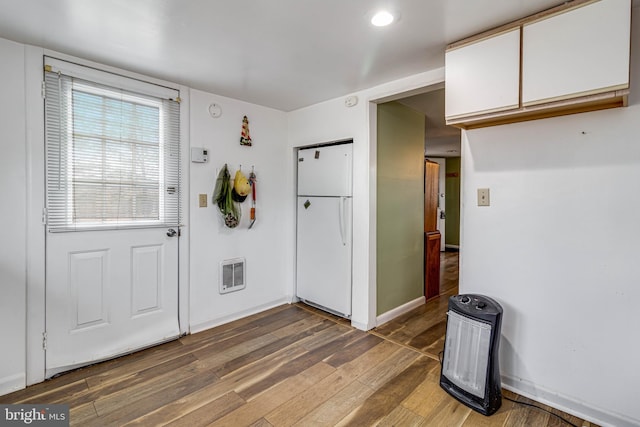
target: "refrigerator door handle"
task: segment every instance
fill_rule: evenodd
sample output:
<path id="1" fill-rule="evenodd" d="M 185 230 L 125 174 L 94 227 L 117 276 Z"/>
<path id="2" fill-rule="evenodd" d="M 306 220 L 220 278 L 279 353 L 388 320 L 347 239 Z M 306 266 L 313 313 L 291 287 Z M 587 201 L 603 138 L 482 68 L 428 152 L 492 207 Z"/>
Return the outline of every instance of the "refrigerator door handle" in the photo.
<path id="1" fill-rule="evenodd" d="M 346 232 L 344 229 L 345 227 L 345 209 L 346 197 L 341 197 L 341 200 L 339 204 L 339 224 L 341 239 L 343 246 L 346 246 L 345 236 Z"/>
<path id="2" fill-rule="evenodd" d="M 351 161 L 350 156 L 345 155 L 345 171 L 349 171 L 345 175 L 345 187 L 344 191 L 346 191 L 345 195 L 346 194 L 352 195 L 352 165 Z"/>

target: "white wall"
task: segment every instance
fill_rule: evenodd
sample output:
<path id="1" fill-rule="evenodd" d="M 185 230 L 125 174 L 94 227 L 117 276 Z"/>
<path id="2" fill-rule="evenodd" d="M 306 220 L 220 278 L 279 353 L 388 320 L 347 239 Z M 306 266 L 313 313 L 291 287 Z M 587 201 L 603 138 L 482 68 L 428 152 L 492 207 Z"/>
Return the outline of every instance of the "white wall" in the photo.
<path id="1" fill-rule="evenodd" d="M 358 105 L 349 108 L 344 106 L 344 98 L 338 98 L 288 113 L 289 175 L 294 176 L 294 148 L 310 145 L 352 138 L 354 142 L 353 220 L 352 325 L 358 328 L 367 330 L 376 326 L 376 253 L 375 239 L 376 225 L 375 221 L 376 191 L 376 144 L 375 109 L 374 101 L 386 101 L 397 94 L 440 83 L 444 80 L 444 69 L 441 68 L 384 84 L 355 94 L 359 99 Z M 293 198 L 290 205 L 291 212 L 296 211 Z"/>
<path id="2" fill-rule="evenodd" d="M 288 120 L 288 137 L 289 149 L 287 154 L 288 164 L 288 175 L 295 177 L 295 147 L 348 139 L 353 139 L 353 229 L 353 258 L 352 322 L 362 329 L 368 329 L 370 291 L 368 287 L 368 266 L 367 261 L 369 233 L 368 206 L 368 178 L 369 156 L 367 144 L 367 102 L 361 101 L 356 107 L 345 108 L 343 99 L 335 99 L 323 103 L 289 113 Z M 289 210 L 294 214 L 296 208 L 294 190 L 292 190 Z M 295 248 L 295 237 L 288 243 Z"/>
<path id="3" fill-rule="evenodd" d="M 462 173 L 463 182 L 460 289 L 461 293 L 480 293 L 495 297 L 503 306 L 504 312 L 500 358 L 504 386 L 606 425 L 640 425 L 638 397 L 640 341 L 637 336 L 640 323 L 640 264 L 638 260 L 640 236 L 640 193 L 637 188 L 640 181 L 640 44 L 633 43 L 630 107 L 468 131 L 463 138 Z M 476 188 L 491 188 L 491 207 L 477 207 Z M 639 40 L 640 9 L 635 7 L 634 40 Z"/>
<path id="4" fill-rule="evenodd" d="M 293 200 L 293 182 L 287 171 L 286 113 L 193 90 L 193 100 L 189 89 L 182 87 L 181 91 L 185 104 L 182 109 L 183 139 L 194 145 L 210 148 L 211 162 L 203 165 L 187 163 L 186 188 L 190 188 L 185 231 L 194 240 L 181 239 L 181 281 L 188 284 L 181 288 L 181 306 L 190 302 L 180 313 L 189 312 L 189 329 L 195 331 L 291 300 L 293 289 L 293 247 L 285 243 L 293 239 L 294 221 L 291 210 L 286 208 L 287 200 Z M 3 343 L 0 353 L 0 396 L 44 379 L 42 341 L 44 326 L 44 230 L 40 220 L 44 197 L 44 128 L 40 82 L 42 78 L 42 53 L 75 60 L 64 55 L 0 39 L 1 77 L 4 83 L 4 95 L 0 101 L 0 144 L 3 154 L 0 158 L 0 217 L 5 228 L 0 244 L 0 333 Z M 224 228 L 210 203 L 217 169 L 226 161 L 234 172 L 239 163 L 247 173 L 254 164 L 258 178 L 258 220 L 252 230 L 247 230 L 250 206 L 246 202 L 243 208 L 245 214 L 241 226 L 233 231 Z M 223 296 L 218 294 L 218 264 L 220 260 L 240 256 L 247 257 L 247 289 Z M 250 148 L 239 145 L 242 117 L 249 116 L 254 146 Z M 214 120 L 208 115 L 207 106 L 214 101 L 223 106 L 223 117 Z M 197 208 L 197 193 L 208 193 L 209 208 Z"/>
<path id="5" fill-rule="evenodd" d="M 0 102 L 0 189 L 0 223 L 4 225 L 0 242 L 0 335 L 2 343 L 0 366 L 0 395 L 24 387 L 26 379 L 25 371 L 26 357 L 25 349 L 26 341 L 26 201 L 25 88 L 24 49 L 23 45 L 0 39 L 0 56 L 2 63 L 0 70 L 3 92 Z"/>
<path id="6" fill-rule="evenodd" d="M 293 199 L 291 175 L 287 173 L 289 169 L 286 145 L 286 114 L 283 112 L 191 89 L 190 112 L 191 147 L 206 147 L 209 152 L 209 163 L 191 163 L 190 172 L 190 285 L 190 322 L 192 331 L 197 331 L 292 300 L 293 247 L 288 243 L 293 239 L 294 220 L 289 204 Z M 242 219 L 238 228 L 230 229 L 224 226 L 217 208 L 211 201 L 217 174 L 226 162 L 233 178 L 240 165 L 247 178 L 253 164 L 257 178 L 257 220 L 252 228 L 248 230 L 250 203 L 249 197 L 242 205 Z M 219 264 L 222 260 L 245 256 L 247 270 L 246 289 L 221 295 L 218 290 Z M 243 115 L 248 117 L 253 146 L 247 147 L 239 144 Z M 211 118 L 207 107 L 214 102 L 222 107 L 222 115 L 218 118 Z M 208 208 L 198 208 L 198 194 L 207 194 Z"/>
<path id="7" fill-rule="evenodd" d="M 461 291 L 491 294 L 505 307 L 501 360 L 505 386 L 603 422 L 620 425 L 640 424 L 635 385 L 640 379 L 634 363 L 640 351 L 636 330 L 640 319 L 635 303 L 640 295 L 638 254 L 640 196 L 635 188 L 640 179 L 640 121 L 639 85 L 635 84 L 628 108 L 522 123 L 468 132 L 463 141 L 463 167 Z M 365 329 L 375 326 L 375 143 L 375 111 L 370 102 L 444 80 L 444 69 L 437 69 L 358 93 L 360 101 L 356 107 L 344 108 L 343 97 L 286 114 L 274 110 L 193 90 L 190 95 L 191 146 L 206 146 L 210 152 L 209 164 L 190 164 L 190 221 L 186 230 L 190 236 L 190 323 L 193 332 L 290 299 L 293 292 L 294 263 L 294 147 L 348 138 L 354 138 L 354 216 L 353 325 Z M 7 227 L 0 244 L 0 327 L 3 345 L 0 355 L 0 395 L 25 385 L 25 268 L 26 260 L 25 187 L 24 46 L 0 39 L 1 76 L 9 82 L 0 103 L 0 124 L 3 155 L 0 159 L 0 218 Z M 246 172 L 254 164 L 258 178 L 258 220 L 254 229 L 246 230 L 249 204 L 243 205 L 244 219 L 238 230 L 225 229 L 210 202 L 217 171 L 226 161 L 234 172 L 240 163 Z M 239 256 L 247 257 L 247 289 L 222 296 L 218 294 L 218 261 Z M 248 115 L 254 146 L 250 148 L 238 145 L 242 117 Z M 475 188 L 491 187 L 492 207 L 475 207 Z M 206 108 L 212 101 L 222 105 L 223 115 L 218 119 L 209 118 Z M 637 44 L 634 48 L 632 82 L 640 80 Z M 197 208 L 198 193 L 208 194 L 209 208 Z M 634 8 L 636 35 L 640 18 Z"/>

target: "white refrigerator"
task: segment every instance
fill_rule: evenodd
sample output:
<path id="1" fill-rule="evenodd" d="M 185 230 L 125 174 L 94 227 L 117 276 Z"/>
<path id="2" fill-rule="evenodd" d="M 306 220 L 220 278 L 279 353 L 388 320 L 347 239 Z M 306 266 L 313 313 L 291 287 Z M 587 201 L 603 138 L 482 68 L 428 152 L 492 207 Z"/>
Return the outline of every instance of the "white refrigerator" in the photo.
<path id="1" fill-rule="evenodd" d="M 305 302 L 324 310 L 347 318 L 351 317 L 352 258 L 352 143 L 334 145 L 302 149 L 298 151 L 297 208 L 297 245 L 296 296 Z"/>

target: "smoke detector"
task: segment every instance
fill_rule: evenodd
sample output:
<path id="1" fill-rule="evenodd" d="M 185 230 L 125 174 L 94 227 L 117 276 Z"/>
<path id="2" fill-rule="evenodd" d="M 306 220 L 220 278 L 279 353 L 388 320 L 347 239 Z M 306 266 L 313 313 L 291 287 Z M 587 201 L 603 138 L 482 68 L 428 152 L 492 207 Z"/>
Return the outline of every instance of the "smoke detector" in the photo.
<path id="1" fill-rule="evenodd" d="M 352 107 L 358 104 L 358 97 L 356 96 L 350 96 L 345 99 L 345 106 L 348 107 Z"/>

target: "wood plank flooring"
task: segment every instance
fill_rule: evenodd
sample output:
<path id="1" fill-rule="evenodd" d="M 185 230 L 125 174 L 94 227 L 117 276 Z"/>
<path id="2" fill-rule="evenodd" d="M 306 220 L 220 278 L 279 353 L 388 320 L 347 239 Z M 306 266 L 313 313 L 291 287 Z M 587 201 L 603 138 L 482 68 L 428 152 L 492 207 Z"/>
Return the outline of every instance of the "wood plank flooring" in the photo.
<path id="1" fill-rule="evenodd" d="M 285 305 L 169 343 L 71 372 L 0 398 L 0 403 L 60 403 L 70 405 L 71 424 L 82 426 L 263 426 L 561 426 L 559 420 L 545 413 L 504 400 L 501 409 L 492 417 L 485 417 L 460 404 L 439 387 L 440 368 L 437 359 L 444 334 L 442 323 L 448 295 L 457 291 L 457 279 L 454 287 L 442 280 L 442 297 L 370 332 L 356 330 L 343 320 L 303 305 Z M 582 420 L 563 414 L 576 425 L 592 426 Z M 443 262 L 446 277 L 446 264 L 458 263 L 456 257 Z M 511 398 L 524 399 L 506 391 Z"/>
<path id="2" fill-rule="evenodd" d="M 425 304 L 386 323 L 376 328 L 372 333 L 392 341 L 415 349 L 437 360 L 439 355 L 443 348 L 446 325 L 446 314 L 449 297 L 458 293 L 458 265 L 459 259 L 458 252 L 441 252 L 440 291 L 439 297 L 431 299 Z"/>

